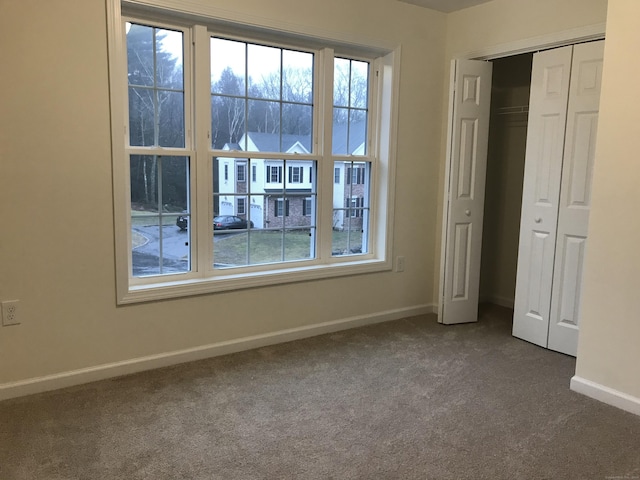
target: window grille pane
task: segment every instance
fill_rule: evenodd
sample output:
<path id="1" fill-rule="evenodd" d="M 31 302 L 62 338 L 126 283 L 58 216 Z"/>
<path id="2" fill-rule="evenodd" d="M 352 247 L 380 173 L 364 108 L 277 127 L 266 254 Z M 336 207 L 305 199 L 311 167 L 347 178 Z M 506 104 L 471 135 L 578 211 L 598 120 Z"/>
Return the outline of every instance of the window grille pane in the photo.
<path id="1" fill-rule="evenodd" d="M 184 147 L 185 132 L 184 131 L 184 108 L 183 101 L 184 97 L 183 92 L 158 91 L 158 136 L 157 145 L 167 147 L 175 147 L 179 148 Z"/>
<path id="2" fill-rule="evenodd" d="M 282 49 L 253 44 L 248 44 L 247 53 L 248 62 L 249 94 L 251 97 L 275 100 L 281 99 L 281 59 Z"/>
<path id="3" fill-rule="evenodd" d="M 368 252 L 369 222 L 369 202 L 370 172 L 371 166 L 369 162 L 348 162 L 340 161 L 334 163 L 334 171 L 346 171 L 342 177 L 343 181 L 334 183 L 333 235 L 332 252 L 333 256 L 353 255 Z"/>
<path id="4" fill-rule="evenodd" d="M 156 29 L 155 35 L 156 67 L 156 82 L 158 87 L 176 90 L 183 90 L 184 77 L 183 72 L 183 33 L 176 31 L 164 29 Z"/>
<path id="5" fill-rule="evenodd" d="M 210 44 L 211 54 L 211 93 L 217 93 L 226 95 L 241 96 L 245 96 L 246 60 L 246 43 L 219 38 L 211 38 Z"/>
<path id="6" fill-rule="evenodd" d="M 369 66 L 367 62 L 336 58 L 334 62 L 334 98 L 333 121 L 333 155 L 367 155 L 367 131 Z"/>
<path id="7" fill-rule="evenodd" d="M 336 58 L 334 61 L 334 90 L 333 94 L 334 100 L 333 102 L 335 107 L 349 107 L 349 91 L 351 80 L 351 63 L 348 59 L 340 58 Z"/>
<path id="8" fill-rule="evenodd" d="M 214 268 L 226 268 L 315 258 L 316 188 L 311 179 L 315 177 L 316 162 L 303 160 L 290 160 L 234 159 L 255 169 L 257 182 L 225 182 L 220 180 L 224 175 L 224 163 L 231 159 L 214 159 L 214 189 L 213 210 L 218 217 L 236 216 L 246 223 L 239 223 L 227 226 L 214 224 L 214 239 L 213 246 Z M 305 173 L 309 171 L 313 172 L 310 179 Z"/>
<path id="9" fill-rule="evenodd" d="M 132 155 L 130 159 L 132 248 L 132 276 L 137 277 L 175 273 L 182 273 L 190 271 L 190 246 L 191 227 L 189 207 L 189 157 L 141 155 Z"/>
<path id="10" fill-rule="evenodd" d="M 247 131 L 264 141 L 260 144 L 256 144 L 256 151 L 266 151 L 277 152 L 282 150 L 280 134 L 281 112 L 281 102 L 258 100 L 248 100 L 248 112 Z"/>
<path id="11" fill-rule="evenodd" d="M 127 23 L 127 49 L 128 81 L 129 85 L 147 86 L 151 87 L 155 84 L 154 53 L 153 45 L 154 41 L 154 28 L 152 27 L 131 23 Z"/>
<path id="12" fill-rule="evenodd" d="M 212 131 L 211 146 L 213 149 L 242 150 L 246 149 L 246 140 L 244 137 L 245 114 L 246 100 L 243 98 L 224 96 L 212 95 L 211 100 Z"/>
<path id="13" fill-rule="evenodd" d="M 211 69 L 212 149 L 230 149 L 272 152 L 311 153 L 313 113 L 313 53 L 296 51 L 255 44 L 211 38 Z"/>
<path id="14" fill-rule="evenodd" d="M 282 97 L 283 101 L 306 104 L 311 105 L 313 101 L 313 54 L 306 52 L 287 50 L 283 50 L 283 88 Z"/>
<path id="15" fill-rule="evenodd" d="M 153 90 L 133 87 L 129 87 L 129 139 L 130 145 L 141 146 L 155 146 L 155 96 Z"/>
<path id="16" fill-rule="evenodd" d="M 131 146 L 148 146 L 185 147 L 184 115 L 183 36 L 182 32 L 160 29 L 155 27 L 129 23 L 127 35 L 127 57 L 129 92 L 129 141 Z"/>
<path id="17" fill-rule="evenodd" d="M 368 88 L 369 66 L 368 62 L 356 61 L 351 61 L 350 95 L 349 106 L 353 108 L 366 110 L 368 106 Z"/>

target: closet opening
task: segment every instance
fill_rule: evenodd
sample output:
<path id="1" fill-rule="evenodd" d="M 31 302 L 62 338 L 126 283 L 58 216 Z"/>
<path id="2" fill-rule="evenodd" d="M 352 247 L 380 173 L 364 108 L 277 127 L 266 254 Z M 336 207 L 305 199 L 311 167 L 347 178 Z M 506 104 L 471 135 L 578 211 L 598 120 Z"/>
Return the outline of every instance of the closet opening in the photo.
<path id="1" fill-rule="evenodd" d="M 479 312 L 480 319 L 484 311 L 501 307 L 507 311 L 501 313 L 512 318 L 514 305 L 524 171 L 533 53 L 526 53 L 492 60 L 493 68 L 485 195 L 479 294 L 480 305 Z"/>

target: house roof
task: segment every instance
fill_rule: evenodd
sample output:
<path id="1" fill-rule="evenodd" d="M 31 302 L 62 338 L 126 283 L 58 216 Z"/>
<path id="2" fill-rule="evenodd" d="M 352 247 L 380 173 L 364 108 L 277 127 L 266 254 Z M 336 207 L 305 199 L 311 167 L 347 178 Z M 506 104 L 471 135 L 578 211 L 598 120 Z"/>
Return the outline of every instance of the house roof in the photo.
<path id="1" fill-rule="evenodd" d="M 255 147 L 255 151 L 268 152 L 311 153 L 311 135 L 301 135 L 255 132 L 248 132 L 248 137 Z M 366 122 L 354 122 L 349 125 L 348 131 L 346 123 L 333 129 L 333 152 L 336 154 L 353 154 L 363 147 L 366 137 Z M 243 138 L 239 145 L 235 144 L 231 148 L 241 150 L 241 146 L 244 142 Z M 252 150 L 252 146 L 248 149 Z"/>
<path id="2" fill-rule="evenodd" d="M 299 135 L 271 133 L 253 132 L 249 132 L 248 135 L 258 151 L 275 152 L 283 151 L 285 152 L 310 153 L 310 149 L 311 135 Z"/>

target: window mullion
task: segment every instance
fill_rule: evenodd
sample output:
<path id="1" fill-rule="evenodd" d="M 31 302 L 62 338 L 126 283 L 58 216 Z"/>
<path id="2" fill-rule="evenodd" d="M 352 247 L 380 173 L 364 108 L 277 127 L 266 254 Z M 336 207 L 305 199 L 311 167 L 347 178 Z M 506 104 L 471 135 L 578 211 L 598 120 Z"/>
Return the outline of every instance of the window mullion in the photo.
<path id="1" fill-rule="evenodd" d="M 334 53 L 333 49 L 326 48 L 319 51 L 316 72 L 317 95 L 316 100 L 317 110 L 315 119 L 318 126 L 317 137 L 320 141 L 318 146 L 319 162 L 317 169 L 318 184 L 317 191 L 317 226 L 317 255 L 320 260 L 331 259 L 333 218 L 333 186 L 334 164 L 332 154 L 333 102 L 333 69 Z"/>
<path id="2" fill-rule="evenodd" d="M 191 83 L 193 91 L 189 98 L 195 124 L 194 130 L 195 134 L 194 145 L 196 154 L 194 159 L 195 173 L 192 183 L 195 187 L 192 195 L 195 201 L 191 204 L 196 206 L 192 212 L 195 228 L 191 231 L 193 245 L 191 254 L 195 256 L 194 264 L 201 276 L 206 276 L 213 268 L 212 236 L 213 228 L 212 224 L 213 214 L 213 160 L 210 152 L 211 126 L 211 117 L 209 35 L 206 27 L 197 25 L 193 29 L 193 42 L 189 45 L 191 53 L 188 58 L 193 59 L 193 79 Z"/>

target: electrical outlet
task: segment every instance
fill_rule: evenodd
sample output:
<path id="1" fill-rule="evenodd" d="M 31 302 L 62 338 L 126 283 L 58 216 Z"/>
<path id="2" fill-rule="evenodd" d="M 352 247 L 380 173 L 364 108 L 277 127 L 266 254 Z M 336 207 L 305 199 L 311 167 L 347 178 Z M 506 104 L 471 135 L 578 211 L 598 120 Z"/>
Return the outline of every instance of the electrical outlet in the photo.
<path id="1" fill-rule="evenodd" d="M 403 256 L 397 256 L 396 261 L 396 272 L 403 272 L 405 268 L 405 257 Z"/>
<path id="2" fill-rule="evenodd" d="M 18 313 L 18 306 L 19 300 L 14 300 L 12 301 L 6 301 L 2 302 L 2 325 L 5 326 L 16 325 L 20 324 Z"/>

